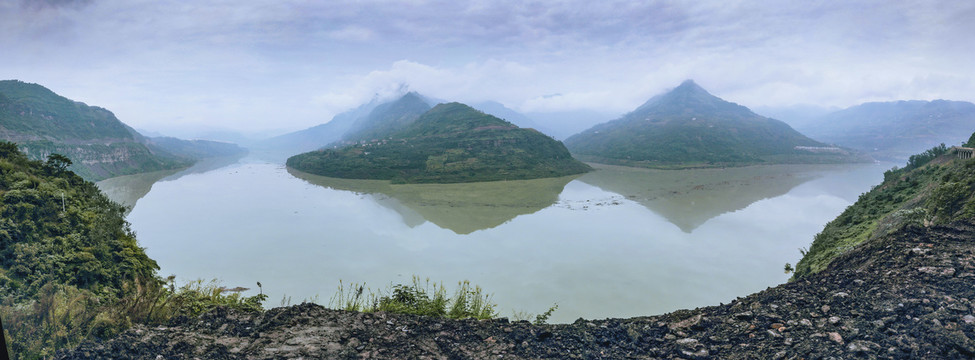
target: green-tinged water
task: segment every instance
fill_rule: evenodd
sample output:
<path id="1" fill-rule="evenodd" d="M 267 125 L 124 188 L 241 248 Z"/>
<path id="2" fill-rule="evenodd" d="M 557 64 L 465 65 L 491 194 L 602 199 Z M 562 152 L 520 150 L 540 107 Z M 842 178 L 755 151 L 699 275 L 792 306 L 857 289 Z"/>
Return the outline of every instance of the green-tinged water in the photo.
<path id="1" fill-rule="evenodd" d="M 879 183 L 888 165 L 787 165 L 739 168 L 665 171 L 599 166 L 598 170 L 578 177 L 469 184 L 391 185 L 385 182 L 332 179 L 302 173 L 260 160 L 248 158 L 210 170 L 169 175 L 160 181 L 105 181 L 98 185 L 112 196 L 136 205 L 128 217 L 142 245 L 161 267 L 163 275 L 174 274 L 182 281 L 204 278 L 221 278 L 227 286 L 253 287 L 260 280 L 275 307 L 285 295 L 294 302 L 314 298 L 326 306 L 340 280 L 381 288 L 391 283 L 408 283 L 413 274 L 449 285 L 466 279 L 492 292 L 503 316 L 511 316 L 514 311 L 541 312 L 558 302 L 552 321 L 569 322 L 579 318 L 631 317 L 725 302 L 788 280 L 782 269 L 786 261 L 794 264 L 819 230 L 872 185 Z"/>

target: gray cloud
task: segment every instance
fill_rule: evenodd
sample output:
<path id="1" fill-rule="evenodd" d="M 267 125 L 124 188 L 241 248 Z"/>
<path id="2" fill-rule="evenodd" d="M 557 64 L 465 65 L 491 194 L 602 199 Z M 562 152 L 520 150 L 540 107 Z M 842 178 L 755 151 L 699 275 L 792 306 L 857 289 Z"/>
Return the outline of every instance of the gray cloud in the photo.
<path id="1" fill-rule="evenodd" d="M 466 101 L 498 100 L 512 107 L 536 111 L 570 108 L 623 112 L 687 78 L 693 78 L 715 94 L 748 106 L 807 104 L 849 106 L 863 101 L 946 98 L 973 101 L 975 92 L 975 43 L 968 39 L 975 31 L 975 3 L 951 1 L 871 1 L 769 3 L 757 1 L 710 1 L 689 3 L 680 1 L 388 1 L 378 0 L 311 2 L 295 0 L 254 1 L 204 0 L 56 1 L 0 2 L 0 48 L 9 49 L 0 60 L 0 77 L 41 83 L 69 97 L 112 109 L 125 121 L 141 127 L 162 129 L 189 126 L 239 127 L 246 130 L 291 129 L 313 125 L 401 83 L 436 97 Z"/>
<path id="2" fill-rule="evenodd" d="M 21 0 L 21 5 L 26 8 L 37 10 L 47 8 L 59 8 L 63 7 L 68 8 L 80 8 L 90 4 L 93 0 Z"/>

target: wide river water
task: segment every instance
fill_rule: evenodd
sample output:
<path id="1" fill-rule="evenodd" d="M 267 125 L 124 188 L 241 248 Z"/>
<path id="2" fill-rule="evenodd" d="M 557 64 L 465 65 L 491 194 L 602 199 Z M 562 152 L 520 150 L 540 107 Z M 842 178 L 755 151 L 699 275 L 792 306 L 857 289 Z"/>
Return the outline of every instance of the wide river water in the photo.
<path id="1" fill-rule="evenodd" d="M 454 288 L 457 282 L 466 279 L 492 293 L 501 316 L 511 317 L 516 312 L 539 313 L 558 303 L 552 322 L 659 314 L 683 308 L 716 305 L 787 281 L 784 264 L 795 264 L 821 228 L 880 180 L 891 164 L 754 166 L 743 168 L 663 171 L 602 166 L 592 173 L 564 178 L 467 184 L 390 185 L 386 182 L 332 179 L 302 173 L 256 157 L 209 160 L 183 171 L 150 173 L 109 179 L 98 184 L 112 199 L 133 207 L 127 218 L 149 256 L 159 263 L 162 275 L 176 275 L 177 283 L 217 278 L 227 287 L 244 286 L 254 295 L 260 280 L 272 306 L 311 300 L 327 306 L 339 283 L 363 283 L 374 289 L 411 281 L 414 275 Z"/>

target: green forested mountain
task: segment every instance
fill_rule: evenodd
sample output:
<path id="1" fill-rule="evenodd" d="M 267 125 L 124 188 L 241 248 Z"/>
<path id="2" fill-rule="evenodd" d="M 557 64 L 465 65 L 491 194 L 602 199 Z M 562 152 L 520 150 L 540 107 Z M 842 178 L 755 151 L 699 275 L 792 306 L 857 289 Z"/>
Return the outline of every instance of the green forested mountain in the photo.
<path id="1" fill-rule="evenodd" d="M 831 147 L 806 137 L 780 121 L 760 116 L 743 106 L 725 101 L 710 94 L 692 81 L 688 80 L 669 92 L 655 97 L 622 118 L 598 125 L 568 138 L 565 143 L 570 150 L 584 159 L 598 162 L 633 166 L 668 167 L 719 166 L 764 163 L 811 163 L 848 161 L 853 159 L 847 151 Z"/>
<path id="2" fill-rule="evenodd" d="M 534 130 L 519 128 L 508 122 L 483 113 L 460 103 L 439 104 L 423 114 L 409 125 L 380 139 L 335 149 L 329 149 L 297 155 L 288 159 L 288 166 L 304 172 L 331 177 L 365 179 L 383 179 L 401 183 L 437 182 L 442 183 L 525 179 L 562 176 L 590 171 L 590 167 L 572 158 L 561 143 Z"/>
<path id="3" fill-rule="evenodd" d="M 846 147 L 862 150 L 877 158 L 904 161 L 911 155 L 925 150 L 941 143 L 956 145 L 964 142 L 969 131 L 975 127 L 975 104 L 959 101 L 934 100 L 936 101 L 907 101 L 866 103 L 824 115 L 814 119 L 797 124 L 797 129 L 816 139 Z"/>
<path id="4" fill-rule="evenodd" d="M 61 97 L 43 86 L 12 80 L 2 80 L 0 84 L 0 104 L 4 116 L 0 118 L 0 125 L 5 136 L 10 137 L 19 136 L 26 140 L 57 140 L 66 141 L 80 139 L 134 139 L 127 127 L 115 118 L 114 114 L 102 108 L 90 106 Z"/>
<path id="5" fill-rule="evenodd" d="M 896 167 L 884 173 L 884 181 L 870 191 L 861 195 L 858 200 L 835 219 L 827 224 L 821 233 L 817 234 L 811 246 L 796 267 L 794 277 L 799 278 L 825 269 L 834 259 L 866 241 L 879 238 L 905 226 L 927 226 L 946 223 L 957 220 L 975 218 L 975 159 L 959 158 L 953 150 L 942 144 L 924 152 L 910 157 L 906 166 L 900 169 Z"/>
<path id="6" fill-rule="evenodd" d="M 97 180 L 109 177 L 133 173 L 176 168 L 189 165 L 191 161 L 169 154 L 163 150 L 147 147 L 140 135 L 117 119 L 110 111 L 69 100 L 39 85 L 12 80 L 0 81 L 0 140 L 15 142 L 31 159 L 43 159 L 54 152 L 64 155 L 72 160 L 71 170 L 89 180 Z"/>

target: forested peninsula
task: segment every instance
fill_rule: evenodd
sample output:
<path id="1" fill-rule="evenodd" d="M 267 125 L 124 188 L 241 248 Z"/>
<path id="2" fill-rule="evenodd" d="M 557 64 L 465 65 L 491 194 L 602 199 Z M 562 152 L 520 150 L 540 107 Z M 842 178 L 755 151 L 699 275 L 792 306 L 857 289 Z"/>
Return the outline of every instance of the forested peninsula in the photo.
<path id="1" fill-rule="evenodd" d="M 582 173 L 591 170 L 589 166 L 573 158 L 563 144 L 533 129 L 524 129 L 460 103 L 438 104 L 406 127 L 386 137 L 360 141 L 352 145 L 309 152 L 291 157 L 287 161 L 287 166 L 307 173 L 340 178 L 389 180 L 395 183 L 447 183 L 516 180 L 563 176 Z"/>

